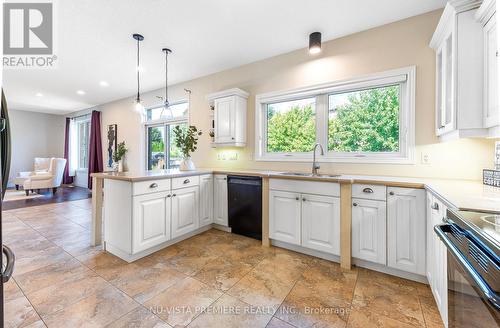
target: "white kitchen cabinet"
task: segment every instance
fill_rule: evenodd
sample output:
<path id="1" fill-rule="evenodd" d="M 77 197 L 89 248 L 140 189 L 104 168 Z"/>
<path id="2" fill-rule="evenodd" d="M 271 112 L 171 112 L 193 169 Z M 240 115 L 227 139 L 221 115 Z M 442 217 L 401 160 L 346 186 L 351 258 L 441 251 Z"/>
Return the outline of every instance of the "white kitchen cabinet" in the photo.
<path id="1" fill-rule="evenodd" d="M 500 116 L 498 74 L 498 31 L 496 13 L 496 0 L 484 0 L 476 14 L 476 19 L 482 27 L 483 32 L 484 66 L 484 87 L 483 91 L 484 99 L 484 126 L 489 129 L 489 137 L 500 137 Z"/>
<path id="2" fill-rule="evenodd" d="M 226 146 L 244 147 L 246 144 L 246 118 L 248 93 L 240 89 L 236 88 L 212 94 L 208 96 L 209 101 L 213 104 L 214 110 L 214 132 L 215 136 L 213 145 L 217 147 Z"/>
<path id="3" fill-rule="evenodd" d="M 279 179 L 270 179 L 269 184 L 270 189 L 269 196 L 269 235 L 271 239 L 295 245 L 336 255 L 340 255 L 340 187 L 338 183 L 306 181 Z"/>
<path id="4" fill-rule="evenodd" d="M 302 194 L 302 206 L 301 210 L 302 224 L 302 246 L 336 255 L 340 255 L 340 199 L 336 197 Z"/>
<path id="5" fill-rule="evenodd" d="M 199 200 L 200 198 L 199 204 L 200 204 L 199 208 L 200 226 L 205 226 L 209 224 L 213 223 L 213 208 L 214 198 L 213 196 L 214 192 L 213 175 L 204 175 L 200 177 L 200 193 Z"/>
<path id="6" fill-rule="evenodd" d="M 214 175 L 214 223 L 224 226 L 228 227 L 228 202 L 227 179 L 227 175 Z"/>
<path id="7" fill-rule="evenodd" d="M 443 224 L 442 218 L 446 215 L 446 207 L 435 197 L 429 193 L 427 195 L 427 238 L 426 242 L 427 248 L 426 252 L 427 266 L 426 270 L 428 281 L 442 319 L 445 324 L 447 321 L 448 304 L 447 295 L 447 248 L 434 231 L 434 226 Z"/>
<path id="8" fill-rule="evenodd" d="M 356 258 L 381 264 L 386 266 L 386 201 L 379 201 L 353 198 L 352 215 L 352 256 Z"/>
<path id="9" fill-rule="evenodd" d="M 481 27 L 473 17 L 479 6 L 478 1 L 466 0 L 464 1 L 451 1 L 447 4 L 429 45 L 436 51 L 436 133 L 442 141 L 467 137 L 482 137 L 487 135 L 488 131 L 484 126 L 483 113 L 483 71 L 483 33 Z"/>
<path id="10" fill-rule="evenodd" d="M 172 221 L 172 237 L 175 238 L 195 230 L 199 227 L 199 186 L 180 189 L 174 190 L 173 189 L 171 198 L 172 204 Z"/>
<path id="11" fill-rule="evenodd" d="M 270 209 L 269 218 L 269 234 L 270 238 L 292 244 L 299 245 L 301 244 L 301 195 L 298 193 L 284 191 L 270 190 L 269 209 Z"/>
<path id="12" fill-rule="evenodd" d="M 425 191 L 421 189 L 402 188 L 388 187 L 387 206 L 387 265 L 393 268 L 421 275 L 425 275 L 425 238 L 426 234 L 425 229 L 426 224 L 425 207 Z"/>
<path id="13" fill-rule="evenodd" d="M 162 192 L 133 197 L 133 253 L 136 253 L 158 245 L 170 240 L 171 236 L 170 226 L 171 212 L 171 203 L 168 192 Z"/>

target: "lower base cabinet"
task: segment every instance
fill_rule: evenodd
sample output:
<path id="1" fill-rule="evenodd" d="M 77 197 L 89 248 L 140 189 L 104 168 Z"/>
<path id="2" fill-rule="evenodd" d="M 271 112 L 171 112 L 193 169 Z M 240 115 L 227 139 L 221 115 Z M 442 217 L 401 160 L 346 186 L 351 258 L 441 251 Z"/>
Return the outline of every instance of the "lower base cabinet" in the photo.
<path id="1" fill-rule="evenodd" d="M 269 204 L 270 211 L 269 220 L 270 225 L 269 232 L 270 238 L 296 245 L 301 245 L 301 195 L 297 193 L 271 190 Z"/>
<path id="2" fill-rule="evenodd" d="M 212 175 L 204 175 L 200 177 L 200 182 L 199 207 L 200 227 L 208 225 L 213 223 L 213 218 L 214 188 L 213 179 Z"/>
<path id="3" fill-rule="evenodd" d="M 214 223 L 220 225 L 228 227 L 228 200 L 227 179 L 227 175 L 214 175 L 214 219 Z"/>
<path id="4" fill-rule="evenodd" d="M 426 273 L 429 284 L 441 316 L 443 322 L 447 323 L 448 313 L 448 290 L 447 281 L 448 277 L 447 268 L 447 248 L 434 231 L 434 226 L 441 224 L 443 224 L 442 218 L 446 215 L 446 207 L 431 194 L 427 193 L 427 231 L 426 235 L 427 239 L 427 256 L 426 260 L 427 264 Z"/>
<path id="5" fill-rule="evenodd" d="M 199 186 L 175 190 L 173 190 L 171 198 L 172 204 L 172 221 L 172 238 L 175 238 L 195 230 L 199 227 Z"/>
<path id="6" fill-rule="evenodd" d="M 335 187 L 338 189 L 338 185 L 330 182 L 327 186 L 322 182 L 316 185 L 310 182 L 303 184 L 295 182 L 289 184 L 285 182 L 278 182 L 279 186 L 290 191 L 275 190 L 271 189 L 269 193 L 269 235 L 271 239 L 284 242 L 295 245 L 336 255 L 340 255 L 340 198 L 332 195 L 337 194 Z M 298 192 L 302 186 L 306 191 L 313 190 L 318 186 L 318 190 L 328 190 L 331 185 L 330 195 L 319 195 L 308 193 Z"/>
<path id="7" fill-rule="evenodd" d="M 133 253 L 137 253 L 165 242 L 171 239 L 170 223 L 171 213 L 171 203 L 169 193 L 155 193 L 151 194 L 143 195 L 133 197 L 133 246 Z"/>
<path id="8" fill-rule="evenodd" d="M 301 210 L 302 224 L 302 246 L 336 255 L 340 255 L 340 199 L 336 197 L 312 195 L 302 195 L 302 206 Z"/>
<path id="9" fill-rule="evenodd" d="M 352 256 L 356 258 L 381 264 L 386 265 L 386 206 L 386 202 L 384 201 L 361 199 L 352 198 Z"/>
<path id="10" fill-rule="evenodd" d="M 425 215 L 425 191 L 422 189 L 400 188 L 390 187 L 387 190 L 387 264 L 389 267 L 425 276 L 425 228 L 426 224 Z"/>

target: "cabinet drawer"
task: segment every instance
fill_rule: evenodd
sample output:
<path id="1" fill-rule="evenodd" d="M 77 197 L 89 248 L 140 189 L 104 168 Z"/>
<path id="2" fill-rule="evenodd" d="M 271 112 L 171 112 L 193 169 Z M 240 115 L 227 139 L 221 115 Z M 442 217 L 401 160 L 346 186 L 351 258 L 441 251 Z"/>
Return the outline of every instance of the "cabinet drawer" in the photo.
<path id="1" fill-rule="evenodd" d="M 176 189 L 188 187 L 197 186 L 199 185 L 199 176 L 188 176 L 186 177 L 173 178 L 172 181 L 172 189 Z"/>
<path id="2" fill-rule="evenodd" d="M 171 187 L 171 179 L 161 179 L 157 180 L 152 180 L 137 182 L 133 182 L 132 187 L 133 195 L 137 195 L 146 194 L 157 192 L 170 191 Z"/>
<path id="3" fill-rule="evenodd" d="M 379 185 L 357 184 L 352 184 L 352 197 L 357 198 L 377 200 L 386 201 L 386 186 Z"/>
<path id="4" fill-rule="evenodd" d="M 269 188 L 273 190 L 290 191 L 288 192 L 303 193 L 321 195 L 337 197 L 341 196 L 340 195 L 340 187 L 339 183 L 331 182 L 325 182 L 305 181 L 286 179 L 270 179 L 270 183 Z"/>

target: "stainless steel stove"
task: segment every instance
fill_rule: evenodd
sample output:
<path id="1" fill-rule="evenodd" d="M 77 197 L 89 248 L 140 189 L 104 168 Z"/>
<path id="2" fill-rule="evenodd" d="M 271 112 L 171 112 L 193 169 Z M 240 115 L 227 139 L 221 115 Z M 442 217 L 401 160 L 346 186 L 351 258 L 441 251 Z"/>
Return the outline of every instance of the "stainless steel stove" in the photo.
<path id="1" fill-rule="evenodd" d="M 476 212 L 447 210 L 447 224 L 434 227 L 435 230 L 448 249 L 447 257 L 448 293 L 448 327 L 500 327 L 500 269 L 499 265 L 500 247 L 500 215 Z"/>

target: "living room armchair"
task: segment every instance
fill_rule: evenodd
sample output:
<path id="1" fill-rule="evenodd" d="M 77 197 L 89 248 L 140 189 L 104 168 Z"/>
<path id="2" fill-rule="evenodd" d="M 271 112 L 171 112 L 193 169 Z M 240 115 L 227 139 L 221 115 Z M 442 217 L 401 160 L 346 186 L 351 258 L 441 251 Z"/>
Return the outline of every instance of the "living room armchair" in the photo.
<path id="1" fill-rule="evenodd" d="M 47 172 L 31 172 L 35 174 L 29 175 L 23 183 L 23 188 L 28 196 L 30 191 L 41 189 L 48 189 L 52 188 L 53 195 L 57 192 L 57 189 L 62 183 L 64 171 L 66 164 L 66 159 L 60 158 L 51 158 L 49 167 Z"/>
<path id="2" fill-rule="evenodd" d="M 19 186 L 23 186 L 25 181 L 31 176 L 38 174 L 48 173 L 50 167 L 51 159 L 52 158 L 40 158 L 38 157 L 34 159 L 34 164 L 33 171 L 19 172 L 16 178 L 13 180 L 16 190 L 19 190 Z"/>

